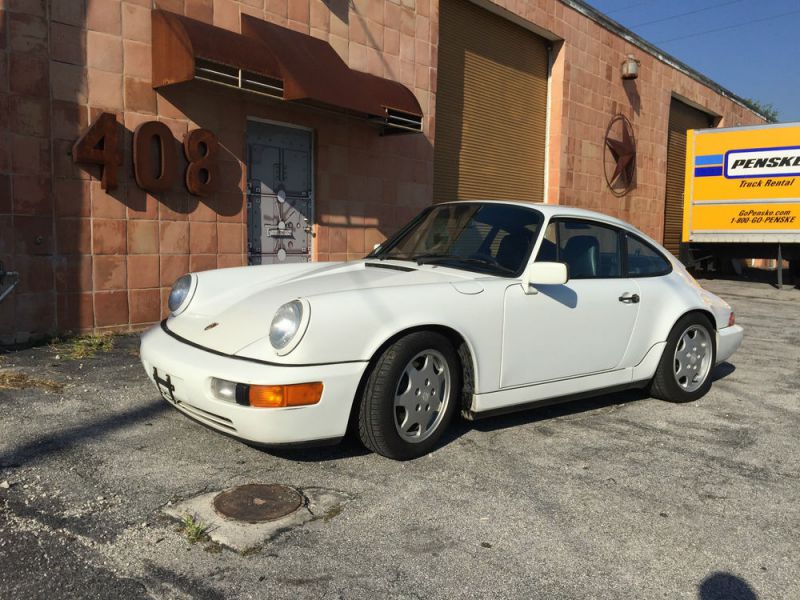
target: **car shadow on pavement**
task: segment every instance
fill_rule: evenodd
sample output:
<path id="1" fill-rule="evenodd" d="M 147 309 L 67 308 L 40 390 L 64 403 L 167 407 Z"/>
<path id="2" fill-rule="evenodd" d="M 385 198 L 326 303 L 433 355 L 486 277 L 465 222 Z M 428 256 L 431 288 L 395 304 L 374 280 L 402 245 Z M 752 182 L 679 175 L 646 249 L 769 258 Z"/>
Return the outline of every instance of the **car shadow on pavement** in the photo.
<path id="1" fill-rule="evenodd" d="M 323 446 L 293 447 L 280 448 L 276 447 L 252 447 L 270 455 L 287 460 L 303 462 L 320 462 L 350 458 L 367 455 L 371 452 L 363 446 L 354 434 L 348 432 L 341 442 Z"/>
<path id="2" fill-rule="evenodd" d="M 0 454 L 0 468 L 20 466 L 24 463 L 38 461 L 52 454 L 67 451 L 80 444 L 84 443 L 88 440 L 101 438 L 113 431 L 133 426 L 144 421 L 148 421 L 171 408 L 160 397 L 158 400 L 136 408 L 122 412 L 114 412 L 100 419 L 54 432 L 48 432 L 44 435 L 17 446 L 9 448 Z"/>
<path id="3" fill-rule="evenodd" d="M 524 409 L 516 412 L 471 421 L 462 421 L 463 429 L 459 427 L 452 428 L 455 434 L 457 429 L 462 429 L 453 439 L 472 429 L 488 432 L 539 422 L 566 416 L 577 415 L 586 412 L 624 405 L 632 402 L 645 399 L 649 397 L 646 390 L 632 389 L 576 400 L 566 401 L 562 403 Z"/>
<path id="4" fill-rule="evenodd" d="M 723 362 L 716 366 L 712 372 L 711 375 L 712 382 L 714 382 L 725 378 L 732 374 L 737 368 L 732 364 L 727 362 Z"/>
<path id="5" fill-rule="evenodd" d="M 565 416 L 575 415 L 585 412 L 624 405 L 632 402 L 650 398 L 649 392 L 645 389 L 631 389 L 591 397 L 579 400 L 573 400 L 538 408 L 534 407 L 503 415 L 481 419 L 472 422 L 463 421 L 463 430 L 451 439 L 455 439 L 472 428 L 482 431 L 491 431 L 523 425 Z M 727 362 L 723 362 L 716 366 L 711 373 L 712 382 L 720 380 L 735 372 L 735 366 Z"/>
<path id="6" fill-rule="evenodd" d="M 608 407 L 646 398 L 647 393 L 638 389 L 540 408 L 534 408 L 475 421 L 470 421 L 456 417 L 455 421 L 444 434 L 437 447 L 445 447 L 473 429 L 485 432 L 508 428 L 567 415 Z M 283 459 L 304 462 L 323 462 L 367 455 L 371 452 L 363 447 L 353 432 L 348 432 L 347 436 L 337 445 L 314 447 L 272 448 L 256 448 L 266 453 Z"/>

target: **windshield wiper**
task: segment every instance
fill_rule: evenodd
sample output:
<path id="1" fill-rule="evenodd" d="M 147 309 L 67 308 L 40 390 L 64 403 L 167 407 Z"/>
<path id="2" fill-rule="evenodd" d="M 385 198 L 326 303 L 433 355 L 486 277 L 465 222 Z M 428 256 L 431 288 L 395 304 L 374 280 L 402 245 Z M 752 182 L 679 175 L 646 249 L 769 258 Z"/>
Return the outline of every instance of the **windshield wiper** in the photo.
<path id="1" fill-rule="evenodd" d="M 387 260 L 406 261 L 415 261 L 414 257 L 406 256 L 400 256 L 392 255 L 385 253 L 380 253 L 375 255 L 369 255 L 365 258 L 367 259 L 383 261 Z"/>
<path id="2" fill-rule="evenodd" d="M 516 272 L 500 264 L 496 261 L 492 259 L 473 257 L 465 257 L 443 254 L 423 254 L 412 257 L 418 265 L 427 264 L 432 264 L 450 261 L 471 264 L 478 264 L 489 267 L 504 273 L 513 274 Z"/>
<path id="3" fill-rule="evenodd" d="M 497 261 L 488 259 L 470 257 L 468 258 L 464 258 L 458 259 L 464 262 L 484 265 L 508 274 L 515 274 L 515 271 L 498 263 Z"/>
<path id="4" fill-rule="evenodd" d="M 420 254 L 410 257 L 410 260 L 416 261 L 418 265 L 433 263 L 444 260 L 460 260 L 460 257 L 452 255 L 447 254 L 435 253 L 428 253 L 426 254 Z"/>

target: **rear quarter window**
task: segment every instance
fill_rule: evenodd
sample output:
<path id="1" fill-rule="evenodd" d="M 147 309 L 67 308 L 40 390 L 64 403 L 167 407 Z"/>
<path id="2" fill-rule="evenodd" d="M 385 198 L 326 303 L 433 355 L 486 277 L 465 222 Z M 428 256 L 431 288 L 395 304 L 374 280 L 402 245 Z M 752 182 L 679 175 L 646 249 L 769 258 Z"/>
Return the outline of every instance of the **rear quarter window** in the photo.
<path id="1" fill-rule="evenodd" d="M 626 233 L 627 259 L 627 277 L 651 277 L 665 275 L 672 271 L 672 265 L 659 251 L 643 240 L 629 233 Z"/>

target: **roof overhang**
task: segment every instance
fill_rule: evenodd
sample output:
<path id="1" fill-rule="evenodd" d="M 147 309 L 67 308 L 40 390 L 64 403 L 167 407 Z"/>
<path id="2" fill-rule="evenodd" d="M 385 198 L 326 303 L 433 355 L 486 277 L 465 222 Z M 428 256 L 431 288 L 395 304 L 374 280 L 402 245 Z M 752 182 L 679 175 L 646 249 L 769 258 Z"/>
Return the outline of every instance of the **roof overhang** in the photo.
<path id="1" fill-rule="evenodd" d="M 422 128 L 422 111 L 416 98 L 410 90 L 398 82 L 351 69 L 327 42 L 247 15 L 242 15 L 242 35 L 237 33 L 163 10 L 152 10 L 153 45 L 153 88 L 158 88 L 198 79 L 274 98 L 342 111 L 377 122 L 387 132 L 419 132 Z"/>

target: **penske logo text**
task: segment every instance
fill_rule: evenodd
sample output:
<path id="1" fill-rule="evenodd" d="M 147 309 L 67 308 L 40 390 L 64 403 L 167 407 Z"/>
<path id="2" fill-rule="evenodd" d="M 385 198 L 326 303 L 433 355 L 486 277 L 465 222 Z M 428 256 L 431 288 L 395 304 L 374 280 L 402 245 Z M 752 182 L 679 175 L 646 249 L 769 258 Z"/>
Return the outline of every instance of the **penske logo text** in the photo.
<path id="1" fill-rule="evenodd" d="M 724 164 L 724 177 L 731 179 L 742 179 L 776 177 L 789 177 L 800 176 L 800 146 L 793 147 L 767 148 L 728 151 L 725 155 Z"/>

